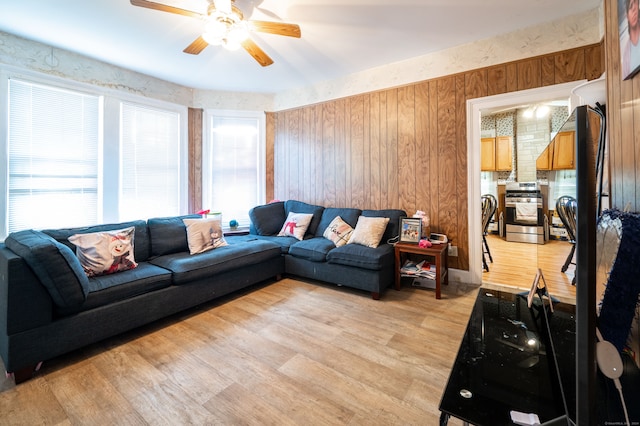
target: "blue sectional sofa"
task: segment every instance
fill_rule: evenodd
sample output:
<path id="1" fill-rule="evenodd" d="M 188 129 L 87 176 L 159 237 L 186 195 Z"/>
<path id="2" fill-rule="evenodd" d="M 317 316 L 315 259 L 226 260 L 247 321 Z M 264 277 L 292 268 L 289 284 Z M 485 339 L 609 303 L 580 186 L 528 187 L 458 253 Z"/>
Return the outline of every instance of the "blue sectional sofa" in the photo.
<path id="1" fill-rule="evenodd" d="M 362 210 L 355 208 L 342 208 L 324 207 L 293 200 L 287 200 L 254 207 L 250 212 L 251 225 L 249 239 L 273 242 L 280 246 L 284 255 L 286 273 L 298 276 L 355 288 L 371 292 L 373 298 L 378 299 L 383 291 L 394 282 L 394 247 L 390 243 L 399 235 L 399 219 L 406 216 L 406 211 L 397 209 L 373 210 Z M 388 223 L 378 246 L 374 248 L 358 244 L 348 244 L 338 247 L 323 236 L 327 228 L 338 215 L 354 229 L 360 216 L 389 218 Z M 277 236 L 283 224 L 290 212 L 301 213 L 313 213 L 313 218 L 302 241 L 292 237 Z"/>
<path id="2" fill-rule="evenodd" d="M 370 291 L 375 300 L 394 280 L 393 246 L 386 242 L 397 235 L 399 219 L 405 213 L 400 210 L 367 210 L 326 208 L 291 200 L 258 206 L 251 210 L 251 232 L 247 235 L 225 237 L 227 245 L 197 254 L 191 255 L 184 219 L 200 217 L 195 215 L 152 219 L 79 228 L 36 231 L 26 230 L 10 234 L 0 246 L 0 353 L 7 371 L 15 375 L 16 384 L 29 378 L 41 362 L 269 279 L 278 279 L 285 273 Z M 107 275 L 87 276 L 75 253 L 76 247 L 68 240 L 72 235 L 118 230 L 131 227 L 135 229 L 133 250 L 137 264 L 135 268 Z M 388 217 L 389 221 L 379 246 L 374 248 L 352 243 L 339 247 L 322 236 L 330 222 L 338 215 L 354 228 L 360 217 Z M 277 236 L 289 212 L 314 214 L 302 241 L 293 237 Z"/>

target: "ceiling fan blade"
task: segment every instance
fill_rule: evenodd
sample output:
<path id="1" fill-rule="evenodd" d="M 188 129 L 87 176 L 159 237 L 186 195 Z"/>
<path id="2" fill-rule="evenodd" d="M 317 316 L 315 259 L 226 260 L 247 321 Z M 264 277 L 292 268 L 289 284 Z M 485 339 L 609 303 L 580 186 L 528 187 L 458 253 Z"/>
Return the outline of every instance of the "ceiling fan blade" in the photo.
<path id="1" fill-rule="evenodd" d="M 281 23 L 277 22 L 261 21 L 248 21 L 250 28 L 256 31 L 260 32 L 293 37 L 300 38 L 301 34 L 300 27 L 296 24 Z"/>
<path id="2" fill-rule="evenodd" d="M 214 6 L 215 4 L 215 9 L 221 12 L 226 14 L 230 14 L 232 10 L 232 4 L 231 0 L 213 0 Z"/>
<path id="3" fill-rule="evenodd" d="M 182 51 L 185 53 L 196 55 L 202 52 L 202 50 L 208 46 L 208 43 L 200 36 L 195 40 L 187 47 Z"/>
<path id="4" fill-rule="evenodd" d="M 189 10 L 179 8 L 146 0 L 130 0 L 131 5 L 167 12 L 186 16 L 199 18 L 203 16 L 202 14 Z"/>
<path id="5" fill-rule="evenodd" d="M 241 44 L 246 51 L 259 63 L 264 67 L 271 65 L 274 61 L 252 40 L 247 37 Z"/>

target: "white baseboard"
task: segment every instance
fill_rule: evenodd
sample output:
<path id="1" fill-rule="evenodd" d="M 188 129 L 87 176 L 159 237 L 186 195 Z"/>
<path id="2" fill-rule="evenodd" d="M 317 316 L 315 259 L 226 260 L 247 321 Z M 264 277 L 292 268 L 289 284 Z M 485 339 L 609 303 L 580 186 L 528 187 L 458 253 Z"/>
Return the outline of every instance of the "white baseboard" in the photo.
<path id="1" fill-rule="evenodd" d="M 470 272 L 468 271 L 449 268 L 448 272 L 449 276 L 449 280 L 452 281 L 471 284 L 477 285 L 481 285 L 482 283 L 481 281 L 476 283 L 472 282 Z"/>

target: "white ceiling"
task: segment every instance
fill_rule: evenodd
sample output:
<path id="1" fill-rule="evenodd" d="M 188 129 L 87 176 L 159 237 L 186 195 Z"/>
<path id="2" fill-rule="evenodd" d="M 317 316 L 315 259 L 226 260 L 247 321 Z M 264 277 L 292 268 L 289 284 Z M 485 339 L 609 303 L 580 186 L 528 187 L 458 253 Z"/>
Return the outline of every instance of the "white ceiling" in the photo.
<path id="1" fill-rule="evenodd" d="M 235 0 L 248 19 L 286 22 L 300 24 L 302 39 L 265 34 L 253 33 L 252 38 L 276 63 L 263 69 L 245 50 L 228 51 L 221 47 L 209 46 L 198 56 L 185 54 L 181 51 L 201 34 L 202 22 L 197 19 L 155 10 L 132 6 L 129 0 L 0 0 L 0 30 L 81 54 L 112 64 L 192 88 L 218 90 L 275 93 L 310 85 L 386 64 L 419 56 L 591 10 L 599 6 L 601 0 L 377 0 Z M 206 8 L 207 0 L 156 0 L 163 3 L 185 8 Z"/>

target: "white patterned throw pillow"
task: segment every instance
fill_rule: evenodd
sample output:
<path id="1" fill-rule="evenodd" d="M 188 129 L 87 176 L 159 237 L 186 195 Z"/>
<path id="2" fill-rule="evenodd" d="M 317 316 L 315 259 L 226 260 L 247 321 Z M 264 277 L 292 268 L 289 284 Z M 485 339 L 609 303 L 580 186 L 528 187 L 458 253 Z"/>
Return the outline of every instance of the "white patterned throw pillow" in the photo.
<path id="1" fill-rule="evenodd" d="M 386 229 L 389 219 L 384 217 L 371 217 L 359 216 L 356 226 L 347 244 L 360 244 L 368 247 L 375 248 L 379 245 L 382 237 Z"/>
<path id="2" fill-rule="evenodd" d="M 187 238 L 189 249 L 191 255 L 201 253 L 219 247 L 228 245 L 224 237 L 220 221 L 219 219 L 197 218 L 192 219 L 182 219 L 187 229 Z"/>
<path id="3" fill-rule="evenodd" d="M 338 247 L 345 245 L 349 240 L 353 232 L 353 228 L 339 216 L 336 216 L 331 222 L 324 232 L 323 237 L 330 240 Z"/>
<path id="4" fill-rule="evenodd" d="M 290 212 L 278 235 L 279 236 L 290 236 L 294 237 L 299 240 L 303 239 L 307 229 L 313 217 L 313 214 L 309 214 L 299 213 Z"/>
<path id="5" fill-rule="evenodd" d="M 110 274 L 135 268 L 137 265 L 134 258 L 134 227 L 129 227 L 124 229 L 72 235 L 68 240 L 76 246 L 76 254 L 87 276 L 91 277 L 106 274 Z"/>

